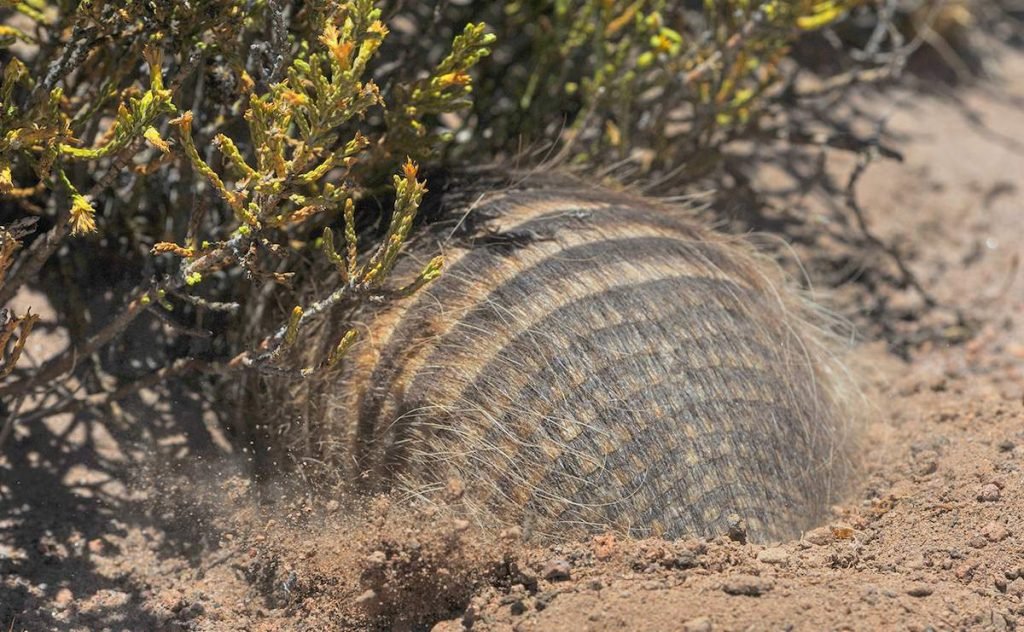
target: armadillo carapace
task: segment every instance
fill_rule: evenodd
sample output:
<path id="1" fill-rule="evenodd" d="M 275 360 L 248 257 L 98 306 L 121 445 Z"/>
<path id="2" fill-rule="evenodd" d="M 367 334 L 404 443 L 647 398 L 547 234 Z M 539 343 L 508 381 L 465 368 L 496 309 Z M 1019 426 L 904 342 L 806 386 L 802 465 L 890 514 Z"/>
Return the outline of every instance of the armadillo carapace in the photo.
<path id="1" fill-rule="evenodd" d="M 690 211 L 572 181 L 531 178 L 488 195 L 464 195 L 406 254 L 408 274 L 440 250 L 446 255 L 445 271 L 438 280 L 367 322 L 368 338 L 349 353 L 340 392 L 333 388 L 328 412 L 352 479 L 371 489 L 387 488 L 428 500 L 445 498 L 453 486 L 463 489 L 459 502 L 485 522 L 525 525 L 535 534 L 568 535 L 612 529 L 639 535 L 711 535 L 723 532 L 735 514 L 746 521 L 752 539 L 792 536 L 821 518 L 843 476 L 842 429 L 847 425 L 836 364 L 815 321 L 814 310 L 786 286 L 778 268 L 741 241 L 703 229 Z"/>

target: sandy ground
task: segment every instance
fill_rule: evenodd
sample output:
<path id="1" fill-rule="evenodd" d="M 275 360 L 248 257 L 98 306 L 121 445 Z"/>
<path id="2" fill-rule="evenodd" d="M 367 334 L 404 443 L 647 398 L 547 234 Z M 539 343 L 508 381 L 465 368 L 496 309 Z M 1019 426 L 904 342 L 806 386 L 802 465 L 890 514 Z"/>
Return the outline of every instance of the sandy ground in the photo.
<path id="1" fill-rule="evenodd" d="M 865 108 L 891 112 L 888 138 L 905 153 L 904 163 L 880 162 L 868 170 L 858 190 L 871 227 L 887 242 L 897 244 L 921 282 L 944 307 L 928 311 L 913 290 L 869 293 L 864 282 L 834 292 L 834 307 L 857 325 L 861 336 L 849 360 L 866 389 L 863 477 L 830 522 L 794 541 L 755 546 L 731 540 L 625 541 L 610 535 L 544 547 L 521 541 L 520 533 L 482 530 L 456 519 L 419 513 L 380 497 L 360 506 L 281 482 L 256 491 L 240 475 L 246 454 L 228 454 L 198 395 L 172 385 L 94 417 L 58 418 L 21 430 L 0 460 L 0 630 L 354 630 L 372 628 L 459 630 L 877 630 L 1024 630 L 1024 281 L 1017 269 L 1024 252 L 1024 55 L 1018 52 L 1001 58 L 998 78 L 958 92 L 958 97 L 899 94 L 864 99 Z M 867 249 L 841 265 L 805 246 L 798 249 L 813 282 L 892 268 L 881 251 Z M 826 197 L 788 195 L 778 202 L 807 219 L 835 217 Z M 66 343 L 62 331 L 50 326 L 29 347 L 36 361 Z M 827 167 L 840 178 L 853 161 L 836 153 Z M 38 295 L 18 298 L 41 309 Z"/>

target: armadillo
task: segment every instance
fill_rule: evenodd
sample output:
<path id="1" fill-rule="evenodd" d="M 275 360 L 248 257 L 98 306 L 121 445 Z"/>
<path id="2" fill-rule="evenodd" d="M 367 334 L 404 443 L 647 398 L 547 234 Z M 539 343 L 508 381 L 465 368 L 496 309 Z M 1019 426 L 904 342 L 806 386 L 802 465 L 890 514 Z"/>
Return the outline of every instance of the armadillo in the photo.
<path id="1" fill-rule="evenodd" d="M 484 184 L 463 186 L 409 249 L 395 277 L 414 274 L 428 257 L 444 252 L 445 273 L 422 290 L 365 316 L 363 341 L 352 349 L 341 372 L 325 376 L 310 390 L 322 396 L 320 460 L 336 464 L 356 488 L 390 491 L 426 502 L 449 502 L 455 486 L 460 507 L 484 523 L 521 526 L 536 534 L 559 537 L 613 530 L 640 536 L 717 535 L 741 519 L 755 541 L 789 537 L 819 522 L 849 478 L 850 384 L 817 309 L 793 288 L 779 267 L 740 238 L 724 236 L 705 227 L 691 210 L 566 178 L 534 175 L 490 192 Z"/>

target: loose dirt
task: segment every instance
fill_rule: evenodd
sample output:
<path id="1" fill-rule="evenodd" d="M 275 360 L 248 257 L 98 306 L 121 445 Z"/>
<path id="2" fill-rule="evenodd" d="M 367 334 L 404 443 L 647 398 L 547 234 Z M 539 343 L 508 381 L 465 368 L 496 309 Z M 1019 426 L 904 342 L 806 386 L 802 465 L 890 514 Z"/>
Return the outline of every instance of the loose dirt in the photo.
<path id="1" fill-rule="evenodd" d="M 998 63 L 999 76 L 947 96 L 905 92 L 861 96 L 863 108 L 891 112 L 886 139 L 905 153 L 904 162 L 878 161 L 859 182 L 859 199 L 870 227 L 885 244 L 896 244 L 915 276 L 941 306 L 931 309 L 917 291 L 864 282 L 860 275 L 895 269 L 884 251 L 868 248 L 839 261 L 828 243 L 796 247 L 811 280 L 825 286 L 844 274 L 855 281 L 832 292 L 832 306 L 856 326 L 860 336 L 848 361 L 864 385 L 863 476 L 830 521 L 793 542 L 743 544 L 741 532 L 711 540 L 629 541 L 610 535 L 547 546 L 534 545 L 515 530 L 498 532 L 454 518 L 411 509 L 395 498 L 357 501 L 320 495 L 295 482 L 272 482 L 256 490 L 243 475 L 246 453 L 229 454 L 201 397 L 171 385 L 93 417 L 56 418 L 20 431 L 0 460 L 0 630 L 354 630 L 372 628 L 459 630 L 878 630 L 1024 630 L 1024 283 L 1018 269 L 1024 253 L 1024 54 L 1006 51 Z M 840 198 L 781 192 L 777 202 L 811 223 L 833 221 Z M 66 344 L 61 330 L 49 326 L 29 346 L 36 361 Z M 852 158 L 830 155 L 827 170 L 841 178 L 853 168 Z M 39 296 L 21 295 L 18 300 L 42 309 Z M 783 182 L 787 176 L 765 172 L 766 183 Z"/>

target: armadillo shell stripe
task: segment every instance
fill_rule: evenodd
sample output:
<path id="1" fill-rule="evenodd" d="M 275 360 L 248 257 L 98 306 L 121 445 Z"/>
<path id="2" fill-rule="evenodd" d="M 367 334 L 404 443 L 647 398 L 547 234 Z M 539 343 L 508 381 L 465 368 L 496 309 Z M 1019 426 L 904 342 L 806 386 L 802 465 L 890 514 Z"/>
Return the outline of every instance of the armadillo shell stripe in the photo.
<path id="1" fill-rule="evenodd" d="M 768 409 L 783 415 L 781 419 L 792 418 L 794 412 L 787 402 L 765 398 L 756 387 L 742 397 L 725 397 L 719 388 L 729 384 L 763 383 L 768 373 L 747 367 L 707 366 L 670 367 L 674 374 L 666 381 L 630 390 L 591 406 L 581 401 L 570 401 L 538 421 L 538 433 L 514 441 L 518 449 L 530 451 L 526 446 L 549 446 L 542 461 L 551 465 L 564 454 L 603 454 L 600 430 L 611 430 L 628 420 L 629 436 L 605 456 L 618 466 L 625 466 L 632 455 L 649 453 L 652 443 L 669 453 L 689 455 L 696 466 L 722 455 L 715 450 L 727 444 L 742 451 L 744 445 L 766 445 L 780 441 L 779 433 L 768 421 Z M 587 414 L 587 429 L 566 443 L 557 431 L 561 415 Z M 718 423 L 730 419 L 722 414 L 720 401 L 741 402 L 761 407 L 747 411 L 760 414 L 726 424 Z M 485 435 L 481 445 L 498 445 L 502 437 L 500 433 Z M 622 402 L 640 402 L 658 406 L 658 415 L 649 409 L 640 409 Z M 797 440 L 780 448 L 783 453 L 794 451 L 806 441 Z M 535 485 L 544 481 L 542 470 L 535 470 Z M 698 392 L 692 387 L 696 383 L 708 384 Z M 556 447 L 558 456 L 553 456 L 549 447 Z"/>
<path id="2" fill-rule="evenodd" d="M 735 512 L 775 528 L 792 519 L 788 509 L 801 501 L 799 487 L 774 487 L 767 484 L 774 480 L 793 480 L 797 472 L 784 470 L 781 463 L 764 463 L 743 454 L 743 448 L 753 445 L 760 453 L 778 448 L 777 442 L 747 433 L 731 442 L 737 424 L 755 426 L 767 416 L 784 417 L 793 412 L 773 402 L 732 398 L 724 401 L 714 397 L 673 405 L 667 410 L 660 428 L 647 427 L 661 432 L 637 432 L 633 440 L 616 448 L 601 468 L 585 477 L 580 476 L 574 459 L 562 455 L 555 461 L 549 461 L 543 477 L 531 476 L 529 480 L 517 480 L 507 467 L 496 484 L 506 498 L 524 485 L 533 490 L 524 510 L 565 522 L 583 514 L 592 522 L 616 523 L 621 514 L 649 523 L 703 525 L 708 532 L 720 530 L 722 516 Z M 654 444 L 663 457 L 640 468 L 631 459 L 634 455 L 651 453 Z M 547 456 L 539 447 L 525 446 L 516 457 L 520 463 Z M 670 401 L 681 380 L 660 385 L 661 393 L 648 394 Z M 697 440 L 685 437 L 681 430 L 689 419 L 700 427 Z M 693 467 L 679 467 L 679 459 L 686 453 L 695 455 Z M 689 513 L 689 519 L 682 521 L 668 519 L 666 513 Z M 608 501 L 609 493 L 616 489 L 621 490 L 620 501 Z M 619 472 L 635 472 L 629 480 L 623 482 L 615 475 Z M 762 466 L 756 470 L 742 467 L 744 463 Z M 584 485 L 572 486 L 571 479 L 580 480 Z M 688 446 L 680 446 L 680 439 L 690 442 Z M 582 446 L 573 446 L 576 452 L 583 450 Z M 479 463 L 492 463 L 487 458 Z"/>
<path id="3" fill-rule="evenodd" d="M 543 215 L 530 217 L 523 209 L 524 201 L 509 205 L 524 219 L 504 230 L 543 234 L 559 227 L 575 230 L 615 229 L 644 227 L 667 231 L 665 237 L 677 240 L 687 251 L 686 264 L 693 265 L 695 260 L 706 262 L 709 270 L 717 269 L 745 279 L 746 272 L 736 266 L 717 244 L 702 240 L 701 233 L 666 211 L 645 206 L 638 210 L 636 202 L 597 210 L 573 207 L 571 200 L 564 200 L 565 208 L 547 210 Z M 398 372 L 398 360 L 421 326 L 417 318 L 405 318 L 392 332 L 381 353 L 368 383 L 376 386 L 364 396 L 360 409 L 357 436 L 369 437 L 384 400 Z M 438 294 L 440 288 L 449 287 L 445 280 L 469 274 L 478 279 L 490 278 L 495 269 L 508 266 L 508 259 L 495 254 L 494 249 L 484 246 L 467 250 L 448 268 L 429 293 L 424 292 L 409 305 L 408 314 L 416 314 L 448 297 Z M 551 204 L 550 191 L 538 190 L 536 203 Z M 598 232 L 589 243 L 606 243 L 608 236 Z M 477 212 L 496 211 L 497 202 L 490 202 Z M 548 258 L 561 256 L 561 251 L 553 251 L 538 264 Z"/>
<path id="4" fill-rule="evenodd" d="M 573 462 L 562 457 L 557 464 L 562 480 L 582 480 L 586 483 L 567 498 L 557 484 L 545 486 L 533 476 L 527 477 L 520 473 L 524 462 L 540 463 L 545 454 L 537 445 L 517 445 L 516 462 L 508 461 L 503 468 L 498 467 L 507 456 L 505 446 L 465 453 L 467 473 L 488 483 L 490 508 L 498 515 L 513 516 L 520 511 L 568 524 L 579 522 L 595 525 L 617 524 L 624 516 L 642 524 L 704 525 L 703 531 L 709 534 L 721 531 L 723 517 L 733 512 L 739 513 L 751 523 L 776 528 L 792 520 L 791 510 L 797 501 L 793 494 L 781 489 L 763 487 L 761 479 L 752 487 L 750 481 L 735 478 L 731 480 L 708 480 L 707 474 L 716 472 L 724 455 L 713 455 L 701 462 L 698 468 L 678 468 L 679 454 L 666 445 L 658 445 L 662 458 L 639 470 L 627 457 L 634 454 L 624 447 L 611 454 L 609 462 L 601 469 L 602 479 L 586 478 Z M 762 416 L 772 404 L 761 401 L 731 400 L 725 404 L 746 406 Z M 670 471 L 681 473 L 682 477 L 657 485 L 656 475 Z M 627 480 L 617 480 L 616 471 L 636 472 Z M 609 490 L 622 489 L 622 496 L 609 501 Z M 664 533 L 671 536 L 686 533 L 681 526 Z M 697 409 L 704 408 L 709 402 L 700 401 L 691 405 Z M 630 447 L 643 448 L 642 455 L 650 451 L 650 444 Z M 517 496 L 525 489 L 530 490 L 525 498 Z"/>
<path id="5" fill-rule="evenodd" d="M 532 359 L 541 368 L 537 371 L 519 376 L 516 381 L 524 385 L 511 396 L 506 394 L 499 396 L 485 388 L 486 381 L 476 380 L 456 401 L 465 403 L 431 408 L 462 414 L 474 406 L 471 402 L 488 401 L 492 406 L 505 407 L 506 411 L 491 427 L 503 429 L 523 426 L 532 428 L 532 424 L 514 423 L 525 416 L 522 411 L 529 410 L 529 417 L 546 418 L 559 409 L 572 410 L 574 418 L 582 424 L 595 416 L 579 421 L 586 406 L 595 401 L 593 396 L 600 386 L 615 385 L 614 374 L 626 365 L 650 364 L 646 368 L 662 370 L 680 360 L 680 353 L 691 357 L 695 353 L 713 357 L 706 350 L 734 347 L 741 341 L 745 350 L 729 354 L 729 358 L 746 360 L 741 364 L 718 364 L 714 366 L 760 369 L 767 365 L 759 361 L 752 365 L 750 357 L 771 359 L 770 351 L 758 341 L 737 330 L 722 333 L 695 335 L 679 339 L 679 347 L 632 350 L 610 358 L 607 362 L 590 364 L 587 372 L 578 374 L 583 378 L 566 380 L 567 370 L 566 365 L 539 354 Z M 689 310 L 669 313 L 655 320 L 627 321 L 596 330 L 594 334 L 625 339 L 627 332 L 642 339 L 650 335 L 663 334 L 666 323 L 693 323 L 696 319 L 718 321 L 720 316 L 735 314 L 732 310 L 712 305 L 698 305 Z M 586 357 L 587 349 L 577 349 L 576 345 L 589 347 L 593 341 L 585 336 L 577 334 L 568 348 L 558 350 L 561 357 Z M 424 422 L 422 414 L 406 413 L 398 423 L 418 424 L 421 429 L 429 429 L 433 422 Z M 437 374 L 434 381 L 445 379 L 443 375 Z M 495 435 L 489 434 L 483 440 L 495 439 Z M 556 399 L 555 389 L 564 394 Z M 563 436 L 563 440 L 570 441 L 575 437 Z M 445 426 L 441 425 L 437 429 L 443 431 Z"/>
<path id="6" fill-rule="evenodd" d="M 533 410 L 531 394 L 539 393 L 538 388 L 552 389 L 554 384 L 574 394 L 564 401 L 569 405 L 579 400 L 581 394 L 590 391 L 592 384 L 609 382 L 614 376 L 614 372 L 623 370 L 624 365 L 635 365 L 645 359 L 674 358 L 678 353 L 677 349 L 657 348 L 631 352 L 612 358 L 606 363 L 593 365 L 584 380 L 559 385 L 561 375 L 565 373 L 564 364 L 544 358 L 534 358 L 540 369 L 524 378 L 526 384 L 513 395 L 511 399 L 524 408 Z M 717 306 L 700 305 L 684 312 L 675 312 L 656 320 L 629 321 L 593 330 L 593 339 L 578 333 L 567 348 L 558 350 L 560 355 L 572 358 L 592 351 L 594 346 L 601 346 L 601 340 L 606 337 L 611 340 L 621 341 L 627 332 L 642 338 L 662 333 L 665 326 L 687 318 L 699 318 L 729 314 L 731 310 Z M 695 337 L 679 338 L 681 344 L 693 344 L 718 349 L 727 348 L 740 340 L 745 348 L 759 357 L 768 357 L 768 350 L 757 340 L 739 332 L 730 332 Z M 475 383 L 467 387 L 464 399 L 476 400 L 482 397 L 480 384 Z M 552 408 L 543 406 L 535 409 L 538 414 L 545 415 Z M 540 403 L 553 402 L 549 397 L 539 396 Z M 498 423 L 510 421 L 507 415 L 499 418 Z"/>
<path id="7" fill-rule="evenodd" d="M 750 325 L 735 309 L 715 304 L 695 302 L 684 304 L 682 300 L 696 301 L 716 290 L 716 285 L 704 277 L 677 276 L 650 280 L 642 283 L 612 288 L 599 293 L 585 295 L 560 306 L 507 340 L 488 363 L 477 370 L 474 377 L 451 401 L 495 401 L 496 393 L 483 394 L 483 385 L 504 371 L 503 360 L 515 345 L 524 346 L 534 331 L 558 331 L 560 323 L 578 323 L 585 328 L 588 320 L 581 314 L 597 303 L 614 304 L 620 314 L 626 314 L 624 322 L 576 334 L 578 341 L 601 347 L 601 337 L 608 336 L 621 340 L 621 334 L 630 329 L 642 336 L 646 330 L 663 335 L 666 324 L 679 334 L 678 346 L 674 351 L 675 356 L 693 346 L 707 354 L 722 347 L 712 347 L 706 338 L 720 331 L 724 349 L 735 348 L 734 357 L 752 361 L 751 356 L 769 358 L 768 351 L 753 339 L 752 332 L 742 330 Z M 424 367 L 459 366 L 451 357 L 453 350 L 473 348 L 471 336 L 456 330 L 439 342 Z M 431 385 L 451 380 L 453 376 L 439 375 L 429 369 L 419 372 L 405 392 L 409 407 L 415 407 L 415 401 L 428 401 L 443 405 L 436 394 L 429 392 Z M 650 304 L 636 297 L 663 296 L 675 290 L 682 290 L 675 310 L 651 320 Z M 549 346 L 533 349 L 525 357 L 533 357 L 542 371 L 559 371 L 558 361 L 547 354 L 556 347 Z M 600 367 L 589 367 L 587 379 L 581 385 L 566 385 L 571 388 L 584 386 L 597 376 L 606 377 Z M 534 407 L 527 398 L 527 388 L 522 388 L 514 400 L 519 408 Z M 518 380 L 530 385 L 547 383 L 536 373 L 529 373 Z M 395 442 L 400 444 L 408 430 L 404 422 L 393 429 Z M 568 358 L 591 358 L 593 353 L 575 355 L 571 348 L 559 354 Z M 611 363 L 629 361 L 636 350 L 628 349 L 624 357 L 612 359 Z M 749 348 L 741 350 L 735 346 L 741 339 Z M 489 320 L 486 314 L 477 314 L 477 319 L 483 322 Z M 498 421 L 499 426 L 508 420 L 507 416 Z M 647 324 L 637 332 L 639 322 Z M 384 461 L 394 461 L 394 455 Z M 484 328 L 475 326 L 469 330 Z"/>
<path id="8" fill-rule="evenodd" d="M 670 237 L 641 236 L 612 239 L 604 238 L 553 251 L 499 285 L 491 288 L 469 313 L 490 301 L 500 300 L 503 294 L 510 291 L 522 292 L 524 288 L 545 289 L 544 278 L 553 275 L 572 275 L 572 268 L 593 268 L 600 258 L 628 252 L 632 262 L 680 260 L 680 267 L 693 267 L 695 259 L 710 260 L 709 271 L 702 277 L 689 277 L 705 283 L 716 282 L 721 284 L 718 292 L 709 287 L 712 297 L 738 293 L 743 289 L 729 278 L 708 277 L 719 255 L 713 244 L 683 241 Z M 490 268 L 503 263 L 504 259 L 479 249 L 468 253 L 422 297 L 411 307 L 386 344 L 369 381 L 376 388 L 364 394 L 360 409 L 357 435 L 364 443 L 356 449 L 357 462 L 365 465 L 367 443 L 371 440 L 387 395 L 401 372 L 396 362 L 422 325 L 422 318 L 436 309 L 437 304 L 453 300 L 465 293 L 465 283 L 457 282 L 471 270 L 474 279 L 486 279 Z M 464 317 L 454 319 L 453 327 L 465 321 Z M 727 285 L 728 292 L 719 291 Z"/>
<path id="9" fill-rule="evenodd" d="M 506 346 L 516 340 L 516 336 L 540 324 L 551 323 L 551 330 L 561 321 L 578 319 L 579 312 L 595 305 L 618 303 L 632 305 L 651 306 L 650 297 L 670 295 L 678 296 L 680 309 L 684 307 L 683 300 L 699 301 L 704 296 L 747 295 L 749 291 L 734 285 L 731 281 L 686 275 L 636 282 L 631 279 L 620 279 L 615 282 L 625 284 L 575 297 L 571 297 L 557 308 L 543 313 L 539 319 L 526 323 L 517 323 L 519 330 L 504 337 L 503 344 L 487 358 L 500 358 Z M 518 290 L 519 295 L 534 287 L 547 289 L 543 280 L 553 272 L 540 266 L 551 266 L 551 260 L 546 258 L 547 264 L 540 264 L 516 276 L 500 288 L 494 290 L 434 344 L 432 350 L 421 365 L 425 367 L 460 365 L 452 361 L 453 351 L 464 354 L 473 350 L 472 340 L 467 338 L 466 331 L 488 331 L 488 325 L 494 323 L 494 315 L 489 306 L 496 303 L 514 305 L 522 297 L 502 295 Z M 415 398 L 438 379 L 431 371 L 421 371 L 409 377 L 410 383 L 402 390 L 410 400 Z M 401 443 L 408 429 L 407 424 L 393 425 L 377 419 L 380 425 L 375 441 L 380 448 L 386 433 L 393 433 L 392 443 Z M 670 253 L 660 252 L 655 244 L 665 245 L 661 240 L 649 244 L 640 259 L 663 260 Z M 461 363 L 463 371 L 472 371 L 479 376 L 487 367 L 475 361 L 471 354 Z M 577 254 L 589 254 L 598 244 L 590 244 L 572 249 Z M 588 258 L 573 258 L 574 265 L 590 267 Z M 435 396 L 427 398 L 434 404 L 444 404 Z M 361 467 L 369 467 L 369 460 L 363 460 Z M 478 368 L 469 370 L 466 365 Z M 535 274 L 536 279 L 526 278 Z"/>

